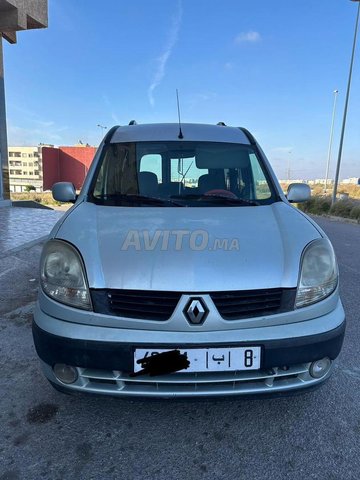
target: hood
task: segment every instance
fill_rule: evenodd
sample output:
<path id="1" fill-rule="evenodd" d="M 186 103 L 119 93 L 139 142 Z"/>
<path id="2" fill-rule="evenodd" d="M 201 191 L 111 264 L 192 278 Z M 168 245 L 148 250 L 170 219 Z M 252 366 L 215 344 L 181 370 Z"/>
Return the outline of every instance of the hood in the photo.
<path id="1" fill-rule="evenodd" d="M 199 207 L 195 208 L 127 207 L 100 206 L 90 203 L 82 203 L 75 207 L 59 228 L 56 237 L 69 242 L 76 246 L 83 257 L 90 287 L 97 288 L 199 292 L 258 289 L 297 286 L 301 254 L 307 244 L 321 235 L 307 218 L 293 207 L 283 202 L 278 202 L 271 205 L 252 207 Z"/>

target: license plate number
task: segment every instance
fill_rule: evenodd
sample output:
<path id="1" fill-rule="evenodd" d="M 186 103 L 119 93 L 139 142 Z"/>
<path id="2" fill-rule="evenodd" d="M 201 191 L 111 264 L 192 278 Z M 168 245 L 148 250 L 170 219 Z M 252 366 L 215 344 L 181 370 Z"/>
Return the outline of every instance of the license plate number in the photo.
<path id="1" fill-rule="evenodd" d="M 261 356 L 261 347 L 232 347 L 230 348 L 211 348 L 189 349 L 179 349 L 181 354 L 186 353 L 190 364 L 188 368 L 180 371 L 179 373 L 198 372 L 230 371 L 247 370 L 256 370 L 260 368 Z M 137 348 L 134 354 L 134 373 L 142 370 L 141 365 L 137 362 L 143 358 L 172 350 L 170 349 L 143 349 Z"/>

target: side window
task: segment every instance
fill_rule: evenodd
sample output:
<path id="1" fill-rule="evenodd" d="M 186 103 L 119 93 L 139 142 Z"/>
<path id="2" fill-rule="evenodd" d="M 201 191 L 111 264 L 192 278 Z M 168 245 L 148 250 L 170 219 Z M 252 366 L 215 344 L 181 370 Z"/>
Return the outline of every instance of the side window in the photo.
<path id="1" fill-rule="evenodd" d="M 106 165 L 108 161 L 105 159 L 102 163 L 100 170 L 97 177 L 93 192 L 94 197 L 99 197 L 106 193 L 105 189 L 104 178 L 104 173 L 107 165 Z"/>
<path id="2" fill-rule="evenodd" d="M 96 180 L 93 193 L 95 197 L 100 197 L 104 195 L 128 194 L 136 194 L 138 190 L 135 158 L 134 151 L 135 153 L 134 147 L 123 144 L 113 144 L 108 147 Z"/>
<path id="3" fill-rule="evenodd" d="M 267 181 L 263 171 L 255 154 L 251 152 L 250 157 L 250 163 L 252 171 L 254 182 L 254 187 L 255 195 L 256 199 L 267 199 L 271 197 L 271 192 Z"/>
<path id="4" fill-rule="evenodd" d="M 140 166 L 140 172 L 150 172 L 155 173 L 158 179 L 158 183 L 162 183 L 162 156 L 159 154 L 147 154 L 141 157 Z"/>

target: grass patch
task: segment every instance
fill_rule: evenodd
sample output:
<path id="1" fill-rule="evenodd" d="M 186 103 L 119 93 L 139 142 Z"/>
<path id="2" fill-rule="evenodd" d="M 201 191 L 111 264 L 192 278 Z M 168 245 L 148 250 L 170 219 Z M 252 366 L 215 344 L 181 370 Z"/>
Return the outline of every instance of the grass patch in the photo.
<path id="1" fill-rule="evenodd" d="M 356 220 L 357 220 L 358 223 L 360 223 L 360 204 L 358 205 L 353 206 L 350 212 L 350 218 Z"/>
<path id="2" fill-rule="evenodd" d="M 308 213 L 312 213 L 318 215 L 322 215 L 329 214 L 331 206 L 331 197 L 321 197 L 313 196 L 309 201 L 302 203 L 298 204 L 298 208 L 303 211 Z"/>
<path id="3" fill-rule="evenodd" d="M 43 193 L 30 191 L 32 192 L 13 193 L 12 192 L 10 196 L 12 201 L 25 201 L 29 200 L 37 202 L 47 206 L 52 206 L 71 205 L 54 200 L 51 192 L 47 192 Z"/>
<path id="4" fill-rule="evenodd" d="M 350 218 L 350 213 L 353 207 L 355 206 L 353 202 L 349 200 L 339 200 L 331 207 L 330 212 L 331 215 L 337 216 L 345 218 Z"/>
<path id="5" fill-rule="evenodd" d="M 356 200 L 345 199 L 341 200 L 337 200 L 335 204 L 331 207 L 331 197 L 326 197 L 314 196 L 308 201 L 297 205 L 300 210 L 306 213 L 317 215 L 330 215 L 345 218 L 349 218 L 357 220 L 358 223 L 360 223 L 360 201 Z"/>

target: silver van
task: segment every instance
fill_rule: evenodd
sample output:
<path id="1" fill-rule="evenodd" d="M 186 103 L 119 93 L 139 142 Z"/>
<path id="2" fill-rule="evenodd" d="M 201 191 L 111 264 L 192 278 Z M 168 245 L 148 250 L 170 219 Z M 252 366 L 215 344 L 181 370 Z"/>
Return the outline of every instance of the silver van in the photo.
<path id="1" fill-rule="evenodd" d="M 311 195 L 306 184 L 291 184 L 284 194 L 260 146 L 247 130 L 223 125 L 179 124 L 138 125 L 133 123 L 127 126 L 112 127 L 100 145 L 79 196 L 71 183 L 62 182 L 53 185 L 53 195 L 56 200 L 75 203 L 53 229 L 43 251 L 41 261 L 41 287 L 34 317 L 33 336 L 44 374 L 56 389 L 66 392 L 84 392 L 122 396 L 153 397 L 195 397 L 288 392 L 318 386 L 330 377 L 334 361 L 341 350 L 345 328 L 345 316 L 339 296 L 337 263 L 331 243 L 319 226 L 291 204 L 306 201 Z"/>

